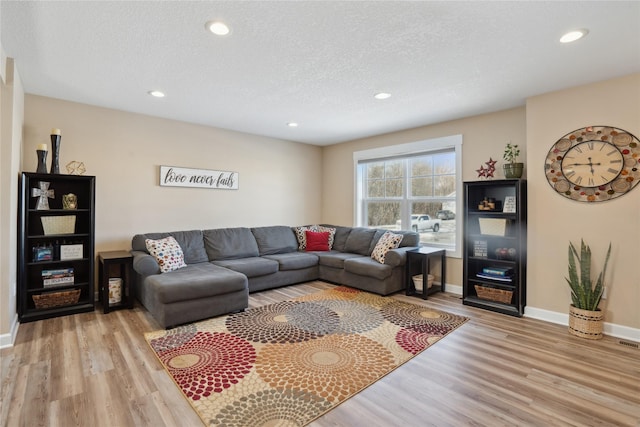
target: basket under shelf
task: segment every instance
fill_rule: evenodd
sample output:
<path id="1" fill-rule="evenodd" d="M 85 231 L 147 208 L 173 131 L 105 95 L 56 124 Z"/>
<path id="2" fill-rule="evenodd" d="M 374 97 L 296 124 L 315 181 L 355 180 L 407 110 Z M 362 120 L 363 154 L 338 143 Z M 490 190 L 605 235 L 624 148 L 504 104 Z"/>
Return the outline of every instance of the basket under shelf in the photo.
<path id="1" fill-rule="evenodd" d="M 79 301 L 81 291 L 79 288 L 74 290 L 45 293 L 32 296 L 36 309 L 41 309 L 52 308 L 75 304 Z"/>
<path id="2" fill-rule="evenodd" d="M 513 295 L 513 291 L 494 288 L 477 285 L 475 285 L 476 295 L 477 293 L 478 298 L 491 301 L 504 303 L 506 304 L 510 304 L 512 300 Z"/>

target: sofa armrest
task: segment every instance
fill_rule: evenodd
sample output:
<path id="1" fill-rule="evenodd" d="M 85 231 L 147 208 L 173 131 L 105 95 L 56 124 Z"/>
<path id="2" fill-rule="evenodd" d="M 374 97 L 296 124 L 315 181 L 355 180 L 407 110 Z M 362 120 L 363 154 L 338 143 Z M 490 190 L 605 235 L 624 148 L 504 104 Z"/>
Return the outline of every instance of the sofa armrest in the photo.
<path id="1" fill-rule="evenodd" d="M 412 250 L 419 249 L 416 247 L 412 247 L 402 247 L 395 249 L 389 250 L 386 255 L 384 264 L 394 267 L 400 266 L 404 266 L 406 262 L 406 252 Z"/>
<path id="2" fill-rule="evenodd" d="M 157 262 L 154 257 L 147 253 L 142 251 L 135 251 L 131 251 L 133 258 L 133 267 L 136 272 L 143 277 L 151 275 L 160 273 L 160 268 Z"/>

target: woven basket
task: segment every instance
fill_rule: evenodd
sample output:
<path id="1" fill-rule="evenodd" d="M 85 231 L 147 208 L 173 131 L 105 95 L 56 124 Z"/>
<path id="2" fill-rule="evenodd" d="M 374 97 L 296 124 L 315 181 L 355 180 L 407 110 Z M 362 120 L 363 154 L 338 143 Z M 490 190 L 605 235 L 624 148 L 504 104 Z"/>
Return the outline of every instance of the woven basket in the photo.
<path id="1" fill-rule="evenodd" d="M 478 285 L 475 285 L 476 295 L 477 293 L 478 298 L 493 301 L 510 304 L 513 296 L 513 291 L 504 290 L 495 288 L 486 287 Z"/>
<path id="2" fill-rule="evenodd" d="M 506 226 L 506 219 L 492 218 L 478 218 L 479 222 L 480 230 L 481 234 L 486 235 L 505 236 Z"/>
<path id="3" fill-rule="evenodd" d="M 602 339 L 603 335 L 603 319 L 604 313 L 601 311 L 593 311 L 580 309 L 571 305 L 569 313 L 569 333 L 576 336 L 583 338 L 594 340 Z"/>
<path id="4" fill-rule="evenodd" d="M 77 303 L 79 299 L 81 290 L 77 289 L 75 290 L 63 291 L 59 292 L 45 293 L 32 296 L 36 309 L 40 309 L 56 307 L 68 305 Z"/>
<path id="5" fill-rule="evenodd" d="M 412 277 L 416 291 L 422 291 L 423 287 L 423 276 L 421 273 L 420 275 L 416 275 Z M 429 274 L 427 278 L 427 287 L 429 290 L 432 286 L 434 281 L 434 276 L 430 274 Z"/>
<path id="6" fill-rule="evenodd" d="M 45 216 L 41 217 L 44 233 L 45 235 L 66 234 L 73 234 L 75 231 L 76 215 L 66 215 L 64 216 Z"/>

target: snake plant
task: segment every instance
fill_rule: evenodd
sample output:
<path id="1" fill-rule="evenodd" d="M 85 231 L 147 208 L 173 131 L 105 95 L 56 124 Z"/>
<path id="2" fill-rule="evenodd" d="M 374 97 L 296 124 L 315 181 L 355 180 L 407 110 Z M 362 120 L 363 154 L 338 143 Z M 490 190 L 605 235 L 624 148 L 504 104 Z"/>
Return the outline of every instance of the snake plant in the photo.
<path id="1" fill-rule="evenodd" d="M 591 251 L 588 245 L 586 245 L 582 239 L 580 255 L 570 241 L 568 254 L 569 256 L 569 278 L 566 279 L 571 289 L 572 302 L 575 307 L 580 309 L 594 311 L 598 310 L 598 306 L 604 290 L 603 282 L 611 250 L 611 243 L 609 246 L 606 256 L 603 270 L 598 276 L 594 286 L 591 276 Z M 580 274 L 578 275 L 577 265 L 579 265 Z"/>

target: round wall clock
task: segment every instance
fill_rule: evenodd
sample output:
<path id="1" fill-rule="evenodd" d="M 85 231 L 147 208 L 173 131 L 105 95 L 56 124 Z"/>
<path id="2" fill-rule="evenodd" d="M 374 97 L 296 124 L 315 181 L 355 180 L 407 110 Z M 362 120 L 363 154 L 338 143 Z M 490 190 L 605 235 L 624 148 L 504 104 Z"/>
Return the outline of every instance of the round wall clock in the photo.
<path id="1" fill-rule="evenodd" d="M 545 174 L 550 185 L 558 194 L 577 201 L 594 202 L 609 200 L 625 194 L 637 186 L 640 181 L 640 142 L 637 137 L 628 132 L 618 128 L 607 126 L 591 126 L 576 130 L 565 135 L 553 144 L 547 155 L 545 162 Z"/>

